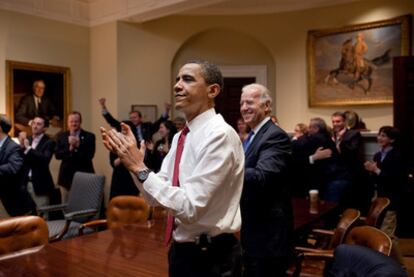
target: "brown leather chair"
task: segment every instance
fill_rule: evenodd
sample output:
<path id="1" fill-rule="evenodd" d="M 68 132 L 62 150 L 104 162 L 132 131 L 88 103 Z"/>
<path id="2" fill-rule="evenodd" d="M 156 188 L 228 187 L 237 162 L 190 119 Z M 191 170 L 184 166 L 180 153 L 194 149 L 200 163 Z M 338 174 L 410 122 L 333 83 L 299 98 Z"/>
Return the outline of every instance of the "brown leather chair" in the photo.
<path id="1" fill-rule="evenodd" d="M 392 242 L 389 236 L 382 231 L 377 228 L 370 226 L 360 226 L 352 229 L 349 233 L 345 239 L 344 244 L 355 244 L 373 249 L 384 254 L 385 255 L 389 256 L 391 251 L 392 246 Z"/>
<path id="2" fill-rule="evenodd" d="M 117 196 L 112 199 L 109 203 L 107 210 L 107 219 L 91 221 L 81 225 L 79 230 L 80 234 L 83 234 L 85 228 L 95 228 L 101 226 L 105 226 L 110 229 L 118 227 L 123 225 L 130 224 L 141 224 L 146 222 L 149 216 L 149 212 L 150 210 L 149 206 L 146 202 L 142 197 L 132 196 Z"/>
<path id="3" fill-rule="evenodd" d="M 343 213 L 335 229 L 331 230 L 315 229 L 311 231 L 318 241 L 318 237 L 331 237 L 325 247 L 323 243 L 316 242 L 316 245 L 320 247 L 317 248 L 330 249 L 334 249 L 338 244 L 342 243 L 349 230 L 355 226 L 357 222 L 360 217 L 360 212 L 355 209 L 346 209 Z M 307 251 L 313 249 L 311 248 L 296 247 L 296 250 L 303 251 Z"/>
<path id="4" fill-rule="evenodd" d="M 370 248 L 379 252 L 389 257 L 391 251 L 392 245 L 390 237 L 382 231 L 374 227 L 370 226 L 360 226 L 352 228 L 344 240 L 344 244 L 354 245 L 358 245 Z M 296 271 L 290 276 L 324 276 L 325 267 L 326 261 L 331 261 L 334 257 L 334 253 L 332 249 L 328 250 L 322 250 L 310 252 L 303 252 L 298 256 L 302 263 L 297 263 Z M 302 271 L 303 267 L 301 267 L 307 260 L 312 261 L 323 261 L 323 267 L 319 268 L 319 273 L 315 270 L 311 272 Z"/>
<path id="5" fill-rule="evenodd" d="M 369 226 L 374 226 L 372 227 L 380 228 L 383 222 L 387 208 L 390 204 L 390 199 L 385 197 L 377 197 L 376 199 L 372 201 L 370 208 L 366 217 L 361 217 L 361 222 Z"/>
<path id="6" fill-rule="evenodd" d="M 20 250 L 37 246 L 43 245 L 48 243 L 48 228 L 46 223 L 41 217 L 35 216 L 21 216 L 0 220 L 0 255 L 6 254 Z"/>
<path id="7" fill-rule="evenodd" d="M 314 229 L 312 232 L 318 236 L 330 236 L 330 239 L 327 245 L 327 247 L 321 248 L 295 247 L 295 250 L 298 254 L 303 253 L 326 253 L 327 250 L 329 254 L 334 252 L 333 251 L 338 245 L 342 243 L 345 238 L 350 230 L 357 224 L 360 217 L 360 211 L 353 209 L 346 209 L 343 213 L 337 225 L 335 230 L 331 231 L 331 230 Z M 307 259 L 305 260 L 301 257 L 299 257 L 294 265 L 288 270 L 288 274 L 292 274 L 292 277 L 298 271 L 294 268 L 300 268 L 301 276 L 322 276 L 323 270 L 325 266 L 325 261 L 320 259 Z M 318 246 L 322 244 L 317 243 Z"/>

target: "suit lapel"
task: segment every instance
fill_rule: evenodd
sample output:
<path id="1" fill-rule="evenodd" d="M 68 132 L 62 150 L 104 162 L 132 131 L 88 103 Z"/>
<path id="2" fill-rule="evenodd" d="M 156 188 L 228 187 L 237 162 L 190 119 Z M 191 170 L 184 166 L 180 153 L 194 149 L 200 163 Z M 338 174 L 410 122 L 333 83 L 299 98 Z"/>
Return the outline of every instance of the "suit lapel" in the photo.
<path id="1" fill-rule="evenodd" d="M 259 141 L 263 133 L 265 133 L 267 130 L 273 123 L 271 120 L 268 120 L 260 129 L 257 134 L 256 133 L 245 154 L 246 158 L 247 157 L 252 153 L 254 152 L 253 150 L 259 145 Z"/>
<path id="2" fill-rule="evenodd" d="M 9 139 L 11 138 L 7 137 L 2 146 L 0 150 L 0 161 L 2 161 L 6 151 L 7 146 L 9 142 Z"/>

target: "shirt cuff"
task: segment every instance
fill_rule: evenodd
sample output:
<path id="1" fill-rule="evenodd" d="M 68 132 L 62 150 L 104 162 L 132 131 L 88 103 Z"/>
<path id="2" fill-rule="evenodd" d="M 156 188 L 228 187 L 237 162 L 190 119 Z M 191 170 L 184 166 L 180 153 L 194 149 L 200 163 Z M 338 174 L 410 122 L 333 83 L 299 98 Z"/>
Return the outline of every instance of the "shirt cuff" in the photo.
<path id="1" fill-rule="evenodd" d="M 101 110 L 103 111 L 101 111 L 103 115 L 105 115 L 109 113 L 107 109 L 105 108 L 103 109 Z"/>
<path id="2" fill-rule="evenodd" d="M 309 162 L 310 164 L 314 164 L 315 162 L 312 155 L 310 155 L 309 158 Z"/>
<path id="3" fill-rule="evenodd" d="M 32 148 L 30 145 L 29 147 L 25 149 L 24 154 L 27 155 L 28 153 Z"/>

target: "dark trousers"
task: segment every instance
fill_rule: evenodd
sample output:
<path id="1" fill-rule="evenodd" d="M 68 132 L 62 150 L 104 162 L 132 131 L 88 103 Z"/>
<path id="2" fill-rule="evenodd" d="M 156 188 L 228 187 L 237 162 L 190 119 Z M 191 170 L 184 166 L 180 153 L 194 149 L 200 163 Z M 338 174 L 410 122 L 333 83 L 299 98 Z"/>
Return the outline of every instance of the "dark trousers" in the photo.
<path id="1" fill-rule="evenodd" d="M 286 271 L 288 268 L 289 262 L 289 258 L 285 257 L 265 258 L 249 257 L 243 256 L 243 264 L 244 268 L 243 277 L 281 277 L 286 276 Z"/>
<path id="2" fill-rule="evenodd" d="M 207 241 L 204 240 L 199 243 L 181 243 L 173 242 L 171 245 L 168 256 L 169 260 L 169 276 L 172 277 L 226 277 L 241 277 L 241 249 L 240 244 L 233 234 L 222 234 Z"/>

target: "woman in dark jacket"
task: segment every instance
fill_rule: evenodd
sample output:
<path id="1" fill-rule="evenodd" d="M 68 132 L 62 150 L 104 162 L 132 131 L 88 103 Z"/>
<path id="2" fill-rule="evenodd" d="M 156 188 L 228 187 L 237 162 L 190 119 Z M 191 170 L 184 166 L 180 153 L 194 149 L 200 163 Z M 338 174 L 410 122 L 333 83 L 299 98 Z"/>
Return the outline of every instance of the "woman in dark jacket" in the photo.
<path id="1" fill-rule="evenodd" d="M 158 131 L 161 137 L 155 144 L 155 145 L 151 143 L 147 143 L 146 163 L 154 172 L 158 172 L 160 170 L 162 162 L 164 158 L 168 153 L 171 146 L 172 140 L 177 130 L 173 122 L 169 120 L 166 120 L 160 123 L 159 131 Z"/>
<path id="2" fill-rule="evenodd" d="M 110 155 L 110 163 L 113 168 L 113 172 L 112 177 L 110 191 L 110 199 L 116 196 L 121 195 L 132 195 L 137 196 L 139 195 L 139 191 L 132 178 L 129 172 L 125 167 L 120 160 L 117 155 L 111 152 Z M 136 134 L 136 128 L 131 121 L 122 121 L 130 127 L 133 134 Z"/>

